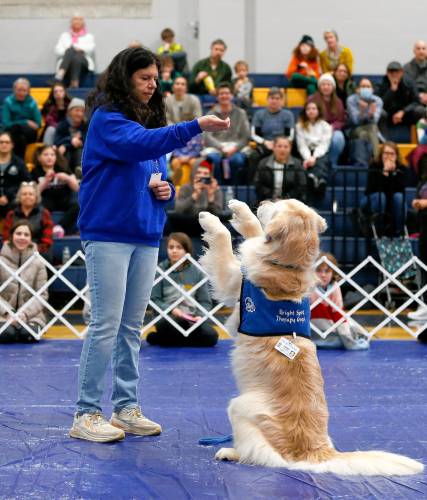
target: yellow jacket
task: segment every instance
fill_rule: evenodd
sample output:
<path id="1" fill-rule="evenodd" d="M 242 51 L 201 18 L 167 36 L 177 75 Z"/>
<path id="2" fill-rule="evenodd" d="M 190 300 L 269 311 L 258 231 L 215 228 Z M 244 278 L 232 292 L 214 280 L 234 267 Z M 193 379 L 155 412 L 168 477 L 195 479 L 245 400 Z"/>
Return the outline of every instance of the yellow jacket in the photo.
<path id="1" fill-rule="evenodd" d="M 346 64 L 349 69 L 351 75 L 353 72 L 353 55 L 351 49 L 347 47 L 341 47 L 341 52 L 338 60 L 338 64 L 342 63 Z M 333 66 L 333 61 L 329 59 L 327 48 L 321 52 L 319 56 L 322 73 L 325 73 L 334 71 L 336 67 Z"/>

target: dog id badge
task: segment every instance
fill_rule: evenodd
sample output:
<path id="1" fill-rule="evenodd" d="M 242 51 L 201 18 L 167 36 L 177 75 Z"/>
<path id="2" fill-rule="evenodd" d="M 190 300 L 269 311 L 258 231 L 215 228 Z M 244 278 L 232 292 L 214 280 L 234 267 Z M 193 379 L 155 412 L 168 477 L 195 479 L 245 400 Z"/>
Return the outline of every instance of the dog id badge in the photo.
<path id="1" fill-rule="evenodd" d="M 161 181 L 161 172 L 156 172 L 151 174 L 149 182 L 149 187 L 150 187 L 154 184 L 156 184 Z"/>
<path id="2" fill-rule="evenodd" d="M 283 337 L 281 337 L 275 346 L 276 347 L 274 348 L 287 357 L 292 360 L 296 357 L 300 349 L 299 347 L 298 347 L 289 340 Z"/>

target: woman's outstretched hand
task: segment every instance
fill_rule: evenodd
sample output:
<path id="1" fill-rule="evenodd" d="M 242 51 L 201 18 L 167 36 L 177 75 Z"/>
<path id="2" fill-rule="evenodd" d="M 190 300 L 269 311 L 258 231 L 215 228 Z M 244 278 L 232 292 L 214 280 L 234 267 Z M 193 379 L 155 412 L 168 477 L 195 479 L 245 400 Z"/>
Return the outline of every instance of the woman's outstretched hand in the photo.
<path id="1" fill-rule="evenodd" d="M 226 130 L 230 127 L 230 117 L 223 120 L 214 115 L 206 115 L 199 118 L 198 122 L 200 126 L 203 131 L 211 132 L 215 132 L 219 131 Z"/>

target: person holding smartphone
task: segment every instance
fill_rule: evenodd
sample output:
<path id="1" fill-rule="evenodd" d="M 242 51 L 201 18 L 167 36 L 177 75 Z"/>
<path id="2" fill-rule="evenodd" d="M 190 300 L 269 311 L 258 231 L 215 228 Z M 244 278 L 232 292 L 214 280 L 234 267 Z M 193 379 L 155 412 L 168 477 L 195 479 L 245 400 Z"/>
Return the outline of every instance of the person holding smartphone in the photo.
<path id="1" fill-rule="evenodd" d="M 195 165 L 192 174 L 192 182 L 182 185 L 175 201 L 175 210 L 169 214 L 168 226 L 171 231 L 183 231 L 192 236 L 200 236 L 201 232 L 201 228 L 198 220 L 198 216 L 201 211 L 207 211 L 218 216 L 223 215 L 223 193 L 212 173 L 213 167 L 209 161 L 204 160 Z"/>

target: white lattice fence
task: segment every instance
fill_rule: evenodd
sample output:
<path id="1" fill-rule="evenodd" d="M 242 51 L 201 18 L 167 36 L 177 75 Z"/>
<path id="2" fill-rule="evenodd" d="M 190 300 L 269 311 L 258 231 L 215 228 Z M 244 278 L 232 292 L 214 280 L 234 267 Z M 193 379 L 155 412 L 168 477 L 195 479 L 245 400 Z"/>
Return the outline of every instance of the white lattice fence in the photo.
<path id="1" fill-rule="evenodd" d="M 398 316 L 414 302 L 423 306 L 422 294 L 427 290 L 427 285 L 414 291 L 410 290 L 407 285 L 399 281 L 399 276 L 412 266 L 427 271 L 427 266 L 414 256 L 395 272 L 391 274 L 373 258 L 369 256 L 349 273 L 345 273 L 324 257 L 317 263 L 326 262 L 341 278 L 338 283 L 339 286 L 347 284 L 360 293 L 361 298 L 358 303 L 349 310 L 342 310 L 329 297 L 332 289 L 323 294 L 311 305 L 312 309 L 323 300 L 343 316 L 326 331 L 322 331 L 312 324 L 312 329 L 325 338 L 347 319 L 352 324 L 357 324 L 360 331 L 370 338 L 387 325 L 393 323 L 414 337 L 427 328 L 427 322 L 412 328 Z M 20 313 L 25 312 L 28 303 L 24 304 L 16 312 L 2 299 L 2 305 L 10 316 L 8 320 L 0 324 L 0 335 L 14 320 L 38 340 L 58 321 L 78 337 L 82 338 L 86 334 L 87 327 L 80 331 L 66 319 L 66 314 L 79 299 L 88 304 L 87 285 L 79 289 L 63 274 L 78 259 L 84 260 L 84 254 L 79 250 L 58 270 L 37 253 L 25 262 L 18 270 L 13 270 L 0 259 L 0 264 L 10 275 L 7 280 L 0 285 L 0 295 L 12 280 L 16 280 L 20 285 L 30 292 L 34 299 L 38 300 L 51 316 L 47 324 L 37 332 L 20 317 Z M 150 300 L 149 304 L 156 315 L 143 327 L 142 333 L 146 331 L 163 318 L 167 320 L 186 337 L 202 323 L 209 320 L 219 327 L 225 330 L 224 324 L 215 316 L 224 306 L 220 302 L 208 311 L 195 299 L 195 292 L 208 281 L 208 277 L 196 260 L 188 254 L 165 271 L 158 267 L 154 285 L 165 279 L 182 294 L 175 302 L 163 310 Z M 32 289 L 20 276 L 22 272 L 35 259 L 40 259 L 51 272 L 51 276 L 43 287 L 38 290 Z M 171 273 L 187 260 L 202 271 L 205 277 L 188 291 L 171 278 Z M 57 311 L 41 294 L 56 280 L 61 280 L 73 295 L 66 305 Z M 184 301 L 193 305 L 200 319 L 185 331 L 174 319 L 170 312 Z M 369 331 L 357 322 L 357 313 L 368 302 L 384 313 L 384 318 Z M 354 280 L 356 275 L 363 270 L 374 266 L 383 279 L 373 291 L 368 292 Z M 399 289 L 405 298 L 400 306 L 394 310 L 387 309 L 378 297 L 390 285 Z"/>

